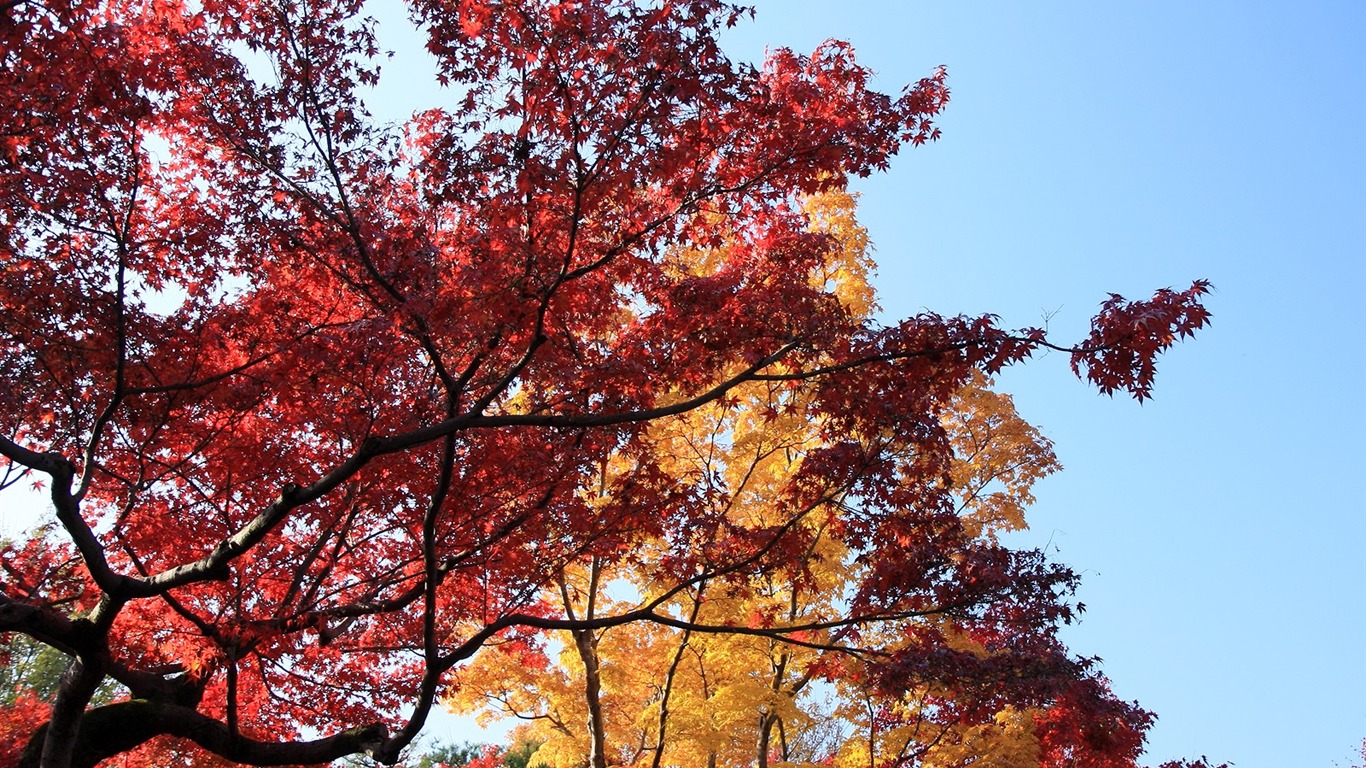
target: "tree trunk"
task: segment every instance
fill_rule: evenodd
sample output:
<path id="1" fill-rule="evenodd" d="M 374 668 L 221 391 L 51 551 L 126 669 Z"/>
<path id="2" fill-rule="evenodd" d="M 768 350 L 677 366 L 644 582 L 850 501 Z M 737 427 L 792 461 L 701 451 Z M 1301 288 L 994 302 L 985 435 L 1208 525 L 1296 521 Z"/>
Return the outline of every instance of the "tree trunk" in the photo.
<path id="1" fill-rule="evenodd" d="M 765 712 L 760 715 L 757 749 L 757 768 L 768 768 L 772 729 L 775 719 L 769 712 Z"/>
<path id="2" fill-rule="evenodd" d="M 606 768 L 606 741 L 604 717 L 601 699 L 601 678 L 596 636 L 594 630 L 572 630 L 571 635 L 585 670 L 585 696 L 588 712 L 587 726 L 590 737 L 589 768 Z M 582 614 L 583 620 L 590 620 L 594 617 L 601 567 L 599 560 L 595 557 L 590 561 L 585 603 Z M 567 617 L 575 619 L 574 601 L 570 593 L 567 577 L 561 572 L 559 585 Z"/>
<path id="3" fill-rule="evenodd" d="M 577 630 L 572 632 L 577 650 L 585 668 L 585 694 L 588 711 L 588 720 L 587 725 L 590 736 L 590 747 L 589 762 L 590 768 L 606 768 L 605 738 L 605 729 L 601 696 L 601 684 L 600 671 L 594 633 L 589 630 Z"/>

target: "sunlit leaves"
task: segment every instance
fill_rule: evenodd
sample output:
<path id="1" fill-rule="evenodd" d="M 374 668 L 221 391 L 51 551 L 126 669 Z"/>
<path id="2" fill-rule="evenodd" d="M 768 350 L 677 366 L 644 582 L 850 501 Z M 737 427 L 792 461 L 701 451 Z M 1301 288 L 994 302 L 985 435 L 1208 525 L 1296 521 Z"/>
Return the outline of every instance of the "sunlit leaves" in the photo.
<path id="1" fill-rule="evenodd" d="M 175 733 L 236 762 L 323 762 L 362 750 L 393 762 L 416 735 L 432 702 L 466 678 L 459 696 L 523 702 L 533 672 L 552 669 L 553 638 L 589 669 L 596 641 L 604 696 L 661 705 L 613 712 L 608 727 L 637 734 L 635 762 L 672 718 L 679 757 L 760 755 L 738 724 L 761 708 L 758 742 L 802 721 L 799 681 L 834 674 L 843 645 L 872 642 L 866 623 L 951 613 L 980 644 L 1024 643 L 1070 615 L 1067 570 L 1000 547 L 994 536 L 1019 527 L 1031 484 L 1056 467 L 1046 442 L 984 385 L 988 376 L 1046 346 L 1065 349 L 1100 389 L 1149 396 L 1155 356 L 1207 322 L 1202 283 L 1140 303 L 1108 301 L 1083 347 L 1062 347 L 1036 329 L 1008 330 L 993 317 L 917 316 L 885 328 L 874 321 L 867 236 L 854 219 L 848 179 L 882 169 L 901 148 L 932 140 L 949 96 L 942 68 L 893 97 L 873 91 L 849 44 L 830 40 L 808 54 L 779 48 L 757 66 L 728 60 L 716 36 L 750 12 L 719 0 L 664 2 L 419 0 L 411 5 L 446 88 L 402 127 L 376 122 L 365 101 L 374 88 L 411 86 L 382 69 L 374 23 L 357 0 L 0 2 L 0 452 L 8 477 L 39 475 L 60 525 L 4 549 L 0 624 L 79 660 L 57 691 L 45 761 L 65 767 L 87 711 L 118 721 L 135 707 L 92 709 L 90 694 L 109 678 L 162 709 L 130 741 Z M 884 637 L 897 662 L 882 673 L 986 674 L 961 654 L 962 670 L 934 666 L 932 637 Z M 1018 735 L 1024 726 L 975 716 L 958 725 Z M 649 658 L 634 678 L 613 656 Z M 1018 661 L 987 654 L 989 672 Z"/>

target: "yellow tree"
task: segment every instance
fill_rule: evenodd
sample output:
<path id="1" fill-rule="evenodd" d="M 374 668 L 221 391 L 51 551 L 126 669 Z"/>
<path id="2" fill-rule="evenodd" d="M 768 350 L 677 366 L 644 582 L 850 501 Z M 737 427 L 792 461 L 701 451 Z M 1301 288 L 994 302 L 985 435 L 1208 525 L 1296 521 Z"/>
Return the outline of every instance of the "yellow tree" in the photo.
<path id="1" fill-rule="evenodd" d="M 677 630 L 661 624 L 626 631 L 578 628 L 564 631 L 540 664 L 527 664 L 515 654 L 487 654 L 463 670 L 461 690 L 447 702 L 458 709 L 484 707 L 534 721 L 545 761 L 566 765 L 634 762 L 647 753 L 658 766 L 667 745 L 686 743 L 712 762 L 737 735 L 736 716 L 750 722 L 759 709 L 758 738 L 767 738 L 775 723 L 793 716 L 776 703 L 795 692 L 782 690 L 788 663 L 779 659 L 772 680 L 756 689 L 750 676 L 730 674 L 739 666 L 754 667 L 755 642 L 773 644 L 772 638 L 734 640 L 714 637 L 704 644 L 694 628 L 706 624 L 728 628 L 754 622 L 793 621 L 812 606 L 784 597 L 777 571 L 752 584 L 728 576 L 724 553 L 713 559 L 714 578 L 688 579 L 682 589 L 672 568 L 663 567 L 671 541 L 657 547 L 645 546 L 609 567 L 600 556 L 564 564 L 544 601 L 568 621 L 579 623 L 630 609 L 630 604 L 656 603 L 685 625 Z M 781 527 L 810 529 L 801 573 L 789 574 L 809 583 L 818 557 L 838 569 L 845 553 L 820 532 L 844 489 L 828 487 L 797 511 L 776 508 L 808 448 L 822 444 L 819 421 L 810 419 L 794 388 L 784 381 L 768 381 L 737 388 L 729 397 L 651 426 L 636 455 L 620 455 L 603 465 L 596 483 L 585 483 L 586 505 L 602 510 L 617 470 L 647 463 L 708 509 L 698 530 L 670 533 L 695 537 L 694 550 L 705 554 L 742 531 L 765 532 Z M 808 197 L 803 204 L 813 234 L 836 243 L 810 271 L 809 281 L 832 294 L 854 317 L 866 317 L 873 309 L 866 234 L 853 218 L 853 197 L 843 191 Z M 720 249 L 686 249 L 676 253 L 675 270 L 696 277 L 707 276 L 725 263 Z M 730 702 L 715 712 L 706 701 Z M 740 663 L 730 656 L 754 656 Z"/>
<path id="2" fill-rule="evenodd" d="M 617 765 L 723 766 L 813 761 L 834 756 L 852 767 L 913 758 L 935 766 L 966 764 L 992 755 L 1026 766 L 1040 750 L 1030 711 L 1007 706 L 964 723 L 927 723 L 923 712 L 944 708 L 938 698 L 889 695 L 854 670 L 862 660 L 886 656 L 913 623 L 943 633 L 950 650 L 986 657 L 989 651 L 956 625 L 951 604 L 920 611 L 869 612 L 860 620 L 848 621 L 855 588 L 875 568 L 871 553 L 850 547 L 848 529 L 859 522 L 858 500 L 844 487 L 826 487 L 807 508 L 793 509 L 785 490 L 811 451 L 826 443 L 825 423 L 809 416 L 806 402 L 780 379 L 741 387 L 724 400 L 652 426 L 644 443 L 659 474 L 698 490 L 714 530 L 689 532 L 699 553 L 725 547 L 737 531 L 798 530 L 784 545 L 803 550 L 774 559 L 790 565 L 764 569 L 759 576 L 731 574 L 723 567 L 680 585 L 676 570 L 663 561 L 673 542 L 647 545 L 609 564 L 598 555 L 564 566 L 545 601 L 574 624 L 529 664 L 524 652 L 488 655 L 462 670 L 463 690 L 447 702 L 455 708 L 525 718 L 542 747 L 535 760 L 557 768 Z M 980 374 L 962 385 L 936 425 L 952 450 L 951 462 L 929 474 L 938 487 L 908 490 L 953 499 L 952 522 L 967 540 L 996 545 L 999 533 L 1022 529 L 1034 482 L 1059 468 L 1048 440 L 1019 417 L 1009 397 L 990 391 L 990 382 Z M 803 206 L 813 231 L 839 244 L 809 275 L 860 318 L 874 311 L 866 234 L 853 217 L 854 199 L 845 193 L 809 197 Z M 620 467 L 639 468 L 640 455 L 614 457 L 586 493 L 602 510 Z M 599 615 L 621 615 L 648 605 L 666 611 L 654 624 L 584 628 Z M 923 459 L 912 447 L 898 450 L 877 434 L 862 435 L 870 454 L 888 455 L 909 466 Z M 704 274 L 718 262 L 708 251 L 688 251 L 678 267 Z M 832 672 L 848 672 L 837 684 L 841 705 L 825 712 L 815 689 L 829 691 Z"/>

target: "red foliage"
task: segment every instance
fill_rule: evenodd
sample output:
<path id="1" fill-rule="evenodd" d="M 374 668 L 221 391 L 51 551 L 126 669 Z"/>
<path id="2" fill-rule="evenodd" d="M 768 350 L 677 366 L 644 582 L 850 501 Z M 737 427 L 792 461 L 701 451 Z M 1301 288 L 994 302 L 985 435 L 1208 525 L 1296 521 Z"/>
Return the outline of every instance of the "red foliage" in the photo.
<path id="1" fill-rule="evenodd" d="M 1036 720 L 1036 727 L 1040 737 L 1043 768 L 1126 768 L 1134 765 L 1142 750 L 1145 732 L 1156 718 L 1134 704 L 1120 701 L 1110 694 L 1107 683 L 1100 678 L 1087 678 L 1068 686 Z"/>
<path id="2" fill-rule="evenodd" d="M 1141 401 L 1150 395 L 1156 371 L 1156 357 L 1180 339 L 1188 337 L 1209 322 L 1210 313 L 1200 302 L 1202 296 L 1210 292 L 1210 284 L 1205 281 L 1197 281 L 1185 291 L 1161 289 L 1148 301 L 1130 302 L 1115 294 L 1102 304 L 1102 310 L 1093 321 L 1090 337 L 1072 353 L 1072 368 L 1078 375 L 1084 366 L 1088 378 L 1104 392 L 1111 393 L 1117 389 L 1127 390 Z"/>
<path id="3" fill-rule="evenodd" d="M 493 745 L 484 745 L 481 754 L 469 762 L 465 764 L 464 768 L 504 768 L 504 760 L 505 750 Z"/>
<path id="4" fill-rule="evenodd" d="M 0 710 L 0 768 L 17 768 L 20 764 L 20 758 L 33 732 L 49 719 L 51 710 L 49 705 L 41 701 L 30 691 L 22 690 L 14 692 L 15 696 L 12 704 Z"/>

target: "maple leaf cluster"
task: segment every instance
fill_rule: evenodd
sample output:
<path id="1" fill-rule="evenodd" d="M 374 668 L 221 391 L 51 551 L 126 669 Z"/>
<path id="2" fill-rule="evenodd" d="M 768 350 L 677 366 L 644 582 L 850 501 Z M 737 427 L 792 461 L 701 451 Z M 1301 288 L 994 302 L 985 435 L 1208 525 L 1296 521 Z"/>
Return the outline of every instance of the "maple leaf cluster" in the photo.
<path id="1" fill-rule="evenodd" d="M 951 742 L 986 728 L 1039 755 L 1097 741 L 1092 719 L 1121 722 L 1107 754 L 1129 756 L 1146 722 L 1054 643 L 1050 627 L 1069 618 L 1070 571 L 1000 545 L 994 533 L 1019 526 L 1031 481 L 1051 470 L 1051 452 L 984 387 L 985 377 L 1043 347 L 1066 349 L 1100 388 L 1149 396 L 1155 356 L 1207 322 L 1202 283 L 1141 302 L 1107 302 L 1082 346 L 1059 346 L 1038 329 L 1006 330 L 992 317 L 918 316 L 887 328 L 872 321 L 866 238 L 852 222 L 847 180 L 886 168 L 896 151 L 937 138 L 934 119 L 950 98 L 942 68 L 894 97 L 875 92 L 848 44 L 829 41 L 808 56 L 779 48 L 759 67 L 729 61 L 716 37 L 748 12 L 722 0 L 528 0 L 412 0 L 442 84 L 435 107 L 396 127 L 372 118 L 365 97 L 384 84 L 375 27 L 359 0 L 57 0 L 0 2 L 0 453 L 7 485 L 24 477 L 45 487 L 55 525 L 0 549 L 0 633 L 40 644 L 68 663 L 49 701 L 21 694 L 7 706 L 0 758 L 19 765 L 321 763 L 361 752 L 395 764 L 443 697 L 452 697 L 495 652 L 548 671 L 544 642 L 552 634 L 576 650 L 585 681 L 602 675 L 602 638 L 677 648 L 678 632 L 807 649 L 810 676 L 843 674 L 890 717 L 935 723 Z M 802 714 L 772 697 L 757 744 L 802 723 Z M 583 699 L 599 765 L 611 716 L 598 695 Z M 918 747 L 888 761 L 950 760 Z M 656 708 L 654 738 L 662 745 L 669 715 Z M 606 595 L 607 584 L 629 582 L 634 596 Z"/>
<path id="2" fill-rule="evenodd" d="M 1093 319 L 1091 335 L 1072 354 L 1072 370 L 1080 375 L 1082 367 L 1086 369 L 1086 377 L 1106 394 L 1124 388 L 1141 401 L 1150 395 L 1156 372 L 1156 358 L 1179 339 L 1188 337 L 1209 322 L 1210 313 L 1200 302 L 1201 297 L 1209 293 L 1211 285 L 1201 279 L 1184 291 L 1160 289 L 1150 301 L 1131 302 L 1114 293 L 1102 305 L 1102 311 Z"/>

